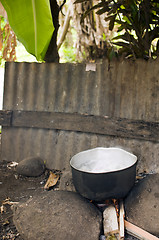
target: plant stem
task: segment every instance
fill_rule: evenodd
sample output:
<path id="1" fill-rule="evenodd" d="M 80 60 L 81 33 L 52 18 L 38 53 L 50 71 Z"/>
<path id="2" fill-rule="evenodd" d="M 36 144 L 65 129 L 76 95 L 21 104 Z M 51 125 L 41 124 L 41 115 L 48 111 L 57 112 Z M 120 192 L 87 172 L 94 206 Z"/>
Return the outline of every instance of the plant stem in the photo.
<path id="1" fill-rule="evenodd" d="M 56 0 L 50 0 L 50 4 L 52 16 L 54 28 L 55 28 L 53 34 L 47 51 L 44 59 L 47 62 L 59 62 L 59 57 L 57 45 L 57 34 L 59 27 L 59 7 Z"/>

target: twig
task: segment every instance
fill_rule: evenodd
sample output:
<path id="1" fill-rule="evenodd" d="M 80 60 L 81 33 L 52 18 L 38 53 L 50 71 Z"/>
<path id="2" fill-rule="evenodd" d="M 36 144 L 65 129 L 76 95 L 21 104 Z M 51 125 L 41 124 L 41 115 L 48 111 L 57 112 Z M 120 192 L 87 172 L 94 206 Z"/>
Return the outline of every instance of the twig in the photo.
<path id="1" fill-rule="evenodd" d="M 125 220 L 124 223 L 125 221 L 125 228 L 128 233 L 133 236 L 136 237 L 141 240 L 159 240 L 159 238 L 158 238 L 155 236 L 140 228 L 129 222 Z"/>
<path id="2" fill-rule="evenodd" d="M 65 16 L 65 21 L 63 25 L 62 31 L 57 41 L 57 48 L 59 49 L 61 46 L 64 40 L 68 30 L 71 17 L 70 14 L 70 6 L 67 11 L 66 18 Z"/>
<path id="3" fill-rule="evenodd" d="M 59 11 L 63 10 L 62 9 L 62 8 L 66 2 L 66 0 L 62 1 L 64 2 L 59 6 Z"/>
<path id="4" fill-rule="evenodd" d="M 125 217 L 124 207 L 123 200 L 120 200 L 120 209 L 119 224 L 119 239 L 124 239 L 124 215 Z"/>

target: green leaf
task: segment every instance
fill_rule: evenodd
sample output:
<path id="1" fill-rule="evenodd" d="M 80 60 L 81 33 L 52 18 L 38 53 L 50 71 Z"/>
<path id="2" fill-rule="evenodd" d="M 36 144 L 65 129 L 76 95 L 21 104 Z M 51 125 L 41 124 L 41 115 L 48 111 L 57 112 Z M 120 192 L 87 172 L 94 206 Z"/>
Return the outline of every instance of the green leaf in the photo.
<path id="1" fill-rule="evenodd" d="M 111 7 L 111 9 L 108 13 L 107 15 L 110 16 L 108 15 L 115 14 L 116 13 L 118 8 L 120 8 L 121 3 L 114 3 Z"/>
<path id="2" fill-rule="evenodd" d="M 108 48 L 107 54 L 108 58 L 110 61 L 116 57 L 117 57 L 117 51 L 116 53 L 112 47 L 110 48 Z"/>
<path id="3" fill-rule="evenodd" d="M 128 41 L 128 37 L 127 34 L 122 34 L 124 35 L 119 35 L 113 38 L 112 39 L 112 40 L 116 40 L 121 39 L 127 41 Z"/>
<path id="4" fill-rule="evenodd" d="M 10 25 L 19 39 L 25 47 L 28 52 L 35 56 L 36 56 L 37 60 L 43 60 L 49 45 L 54 29 L 51 12 L 49 0 L 0 0 L 7 12 Z"/>
<path id="5" fill-rule="evenodd" d="M 123 20 L 125 21 L 129 24 L 131 24 L 130 20 L 125 16 L 123 16 Z"/>
<path id="6" fill-rule="evenodd" d="M 113 38 L 112 39 L 112 40 L 116 40 L 121 39 L 125 41 L 133 42 L 133 40 L 135 40 L 133 35 L 130 34 L 126 32 L 125 33 L 117 36 Z"/>
<path id="7" fill-rule="evenodd" d="M 122 25 L 119 27 L 118 28 L 117 32 L 119 32 L 123 30 L 124 29 L 125 31 L 125 27 Z"/>
<path id="8" fill-rule="evenodd" d="M 113 15 L 109 23 L 109 30 L 112 31 L 114 27 L 116 15 L 117 14 Z"/>
<path id="9" fill-rule="evenodd" d="M 121 42 L 113 42 L 114 45 L 125 47 L 130 48 L 130 44 L 129 43 Z"/>
<path id="10" fill-rule="evenodd" d="M 111 15 L 112 16 L 105 17 L 104 20 L 106 21 L 110 21 L 111 20 L 113 16 Z"/>
<path id="11" fill-rule="evenodd" d="M 99 2 L 99 3 L 90 8 L 86 11 L 85 12 L 81 18 L 81 23 L 84 19 L 84 18 L 94 10 L 104 6 L 105 4 L 105 2 Z"/>
<path id="12" fill-rule="evenodd" d="M 134 30 L 132 26 L 125 22 L 124 22 L 117 20 L 116 19 L 116 23 L 120 25 L 118 28 L 117 32 L 119 32 L 123 30 L 127 30 L 125 29 L 132 31 L 130 30 Z"/>
<path id="13" fill-rule="evenodd" d="M 100 15 L 104 13 L 109 11 L 109 7 L 108 6 L 104 6 L 104 7 L 96 12 L 96 14 Z"/>

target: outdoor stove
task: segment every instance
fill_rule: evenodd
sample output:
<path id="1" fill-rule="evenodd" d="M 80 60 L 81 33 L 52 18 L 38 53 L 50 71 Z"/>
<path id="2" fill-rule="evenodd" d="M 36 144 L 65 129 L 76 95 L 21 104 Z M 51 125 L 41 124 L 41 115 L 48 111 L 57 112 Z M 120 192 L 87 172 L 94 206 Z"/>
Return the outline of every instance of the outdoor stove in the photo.
<path id="1" fill-rule="evenodd" d="M 101 240 L 108 239 L 124 239 L 125 233 L 125 229 L 132 235 L 140 239 L 153 240 L 157 240 L 158 238 L 128 222 L 124 218 L 125 216 L 123 200 L 128 194 L 134 185 L 136 177 L 136 171 L 137 157 L 131 153 L 119 148 L 105 148 L 97 147 L 99 148 L 92 149 L 85 151 L 79 153 L 72 157 L 70 163 L 72 170 L 72 177 L 75 188 L 82 196 L 90 200 L 102 211 L 103 217 L 103 227 L 100 238 Z"/>
<path id="2" fill-rule="evenodd" d="M 113 199 L 109 200 L 105 200 L 103 203 L 99 203 L 93 202 L 103 214 L 103 224 L 99 240 L 120 240 L 125 239 L 126 235 L 127 234 L 128 234 L 133 237 L 131 239 L 130 237 L 127 239 L 152 240 L 159 240 L 157 237 L 144 230 L 125 220 L 125 216 L 124 205 L 123 199 Z"/>
<path id="3" fill-rule="evenodd" d="M 125 197 L 133 186 L 135 182 L 137 157 L 134 155 L 122 149 L 118 148 L 106 148 L 99 147 L 81 152 L 72 157 L 70 163 L 72 170 L 72 176 L 74 185 L 77 191 L 84 197 L 91 200 L 98 201 L 103 201 L 106 199 L 120 199 Z"/>
<path id="4" fill-rule="evenodd" d="M 124 218 L 125 214 L 124 213 L 124 209 L 123 200 L 114 199 L 108 200 L 110 199 L 106 200 L 102 203 L 98 203 L 94 202 L 94 203 L 102 213 L 103 215 L 103 224 L 100 237 L 100 240 L 102 240 L 106 239 L 106 236 L 109 240 L 109 237 L 113 237 L 113 239 L 124 239 Z"/>

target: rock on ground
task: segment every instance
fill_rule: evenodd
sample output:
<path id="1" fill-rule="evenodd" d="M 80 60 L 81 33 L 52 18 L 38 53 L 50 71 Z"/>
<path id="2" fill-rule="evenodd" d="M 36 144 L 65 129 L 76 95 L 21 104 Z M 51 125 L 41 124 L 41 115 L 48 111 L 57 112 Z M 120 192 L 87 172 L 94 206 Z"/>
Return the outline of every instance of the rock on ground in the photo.
<path id="1" fill-rule="evenodd" d="M 126 215 L 127 220 L 136 225 L 153 234 L 157 236 L 159 236 L 159 174 L 155 174 L 151 175 L 147 175 L 147 177 L 143 179 L 138 183 L 137 183 L 128 196 L 125 201 L 125 205 Z"/>
<path id="2" fill-rule="evenodd" d="M 75 192 L 75 189 L 72 178 L 72 172 L 70 171 L 63 171 L 63 172 L 60 178 L 59 190 L 70 191 Z"/>
<path id="3" fill-rule="evenodd" d="M 88 239 L 94 240 L 98 240 L 99 238 L 102 221 L 102 216 L 100 211 L 91 203 L 82 197 L 78 194 L 74 192 L 60 191 L 51 191 L 47 192 L 44 192 L 38 196 L 38 195 L 31 198 L 27 201 L 14 206 L 13 211 L 13 220 L 16 227 L 22 237 L 26 240 L 53 240 L 51 239 L 58 240 L 66 239 L 69 240 L 84 240 Z"/>
<path id="4" fill-rule="evenodd" d="M 43 173 L 45 169 L 45 165 L 43 160 L 39 157 L 32 157 L 24 159 L 18 164 L 18 166 L 16 168 L 17 173 L 21 175 L 31 177 L 35 177 L 39 176 Z"/>

